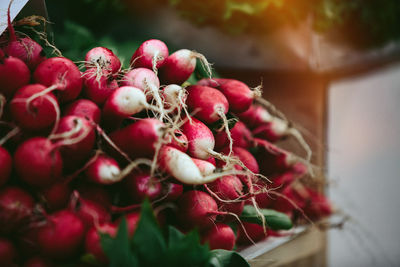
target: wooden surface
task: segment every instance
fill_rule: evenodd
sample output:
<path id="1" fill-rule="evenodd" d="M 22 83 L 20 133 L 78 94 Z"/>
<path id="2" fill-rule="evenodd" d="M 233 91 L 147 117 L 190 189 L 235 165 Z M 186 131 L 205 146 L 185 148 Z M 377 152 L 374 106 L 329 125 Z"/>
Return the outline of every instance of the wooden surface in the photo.
<path id="1" fill-rule="evenodd" d="M 231 77 L 242 81 L 253 87 L 259 85 L 262 80 L 264 90 L 263 97 L 270 101 L 280 110 L 298 127 L 307 129 L 308 133 L 303 131 L 303 135 L 313 151 L 312 163 L 319 167 L 317 177 L 323 178 L 325 169 L 326 137 L 327 86 L 328 82 L 327 76 L 323 76 L 307 72 L 301 73 L 268 72 L 268 73 L 249 71 L 241 71 L 224 69 L 219 71 L 223 77 Z M 300 267 L 304 266 L 311 267 L 316 266 L 320 267 L 326 265 L 326 234 L 316 229 L 311 229 L 289 242 L 258 257 L 250 262 L 252 266 L 256 267 L 267 266 L 285 266 L 289 267 L 293 266 Z M 304 155 L 304 151 L 299 147 L 297 143 L 290 140 L 280 145 L 294 151 L 300 155 Z M 323 190 L 323 185 L 320 185 L 319 190 Z"/>

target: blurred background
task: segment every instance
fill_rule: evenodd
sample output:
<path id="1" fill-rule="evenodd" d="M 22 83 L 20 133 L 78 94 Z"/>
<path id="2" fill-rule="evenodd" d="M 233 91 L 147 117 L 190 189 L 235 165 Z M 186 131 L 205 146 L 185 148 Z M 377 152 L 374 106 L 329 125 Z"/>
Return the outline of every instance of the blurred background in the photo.
<path id="1" fill-rule="evenodd" d="M 113 50 L 127 66 L 132 53 L 143 41 L 153 38 L 160 39 L 167 43 L 171 51 L 183 48 L 193 49 L 205 55 L 219 74 L 243 80 L 251 86 L 256 86 L 262 81 L 264 85 L 264 96 L 285 112 L 292 121 L 308 130 L 307 139 L 315 151 L 313 161 L 326 176 L 326 183 L 321 185 L 342 215 L 348 215 L 350 219 L 343 224 L 333 218 L 331 223 L 340 226 L 330 230 L 327 235 L 317 237 L 324 240 L 318 254 L 322 254 L 323 261 L 307 260 L 305 266 L 346 266 L 400 266 L 400 211 L 397 206 L 400 200 L 397 190 L 400 186 L 400 113 L 399 109 L 400 95 L 400 0 L 202 0 L 47 0 L 47 13 L 52 24 L 48 25 L 53 33 L 50 37 L 65 56 L 77 61 L 82 60 L 86 52 L 94 46 L 104 46 Z M 298 260 L 290 266 L 302 266 Z"/>

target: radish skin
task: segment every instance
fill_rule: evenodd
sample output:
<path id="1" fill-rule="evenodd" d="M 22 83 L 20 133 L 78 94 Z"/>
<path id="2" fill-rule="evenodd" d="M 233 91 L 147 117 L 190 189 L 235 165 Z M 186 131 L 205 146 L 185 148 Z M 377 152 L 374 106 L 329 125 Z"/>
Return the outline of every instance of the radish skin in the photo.
<path id="1" fill-rule="evenodd" d="M 208 161 L 195 158 L 192 158 L 193 161 L 199 169 L 201 174 L 204 176 L 210 175 L 213 174 L 217 167 Z"/>
<path id="2" fill-rule="evenodd" d="M 61 154 L 55 147 L 50 140 L 42 137 L 34 137 L 20 144 L 14 155 L 14 166 L 19 178 L 30 185 L 42 187 L 50 185 L 58 181 L 61 177 L 63 164 Z"/>
<path id="3" fill-rule="evenodd" d="M 14 57 L 5 57 L 1 49 L 0 50 L 0 93 L 3 94 L 7 97 L 12 97 L 16 90 L 26 85 L 30 82 L 30 70 L 23 61 L 18 58 Z"/>
<path id="4" fill-rule="evenodd" d="M 82 89 L 82 82 L 81 74 L 77 66 L 70 60 L 66 58 L 62 57 L 54 57 L 45 60 L 37 67 L 33 75 L 35 82 L 43 85 L 48 87 L 52 87 L 59 92 L 57 92 L 57 97 L 61 103 L 65 103 L 76 99 L 79 95 Z"/>
<path id="5" fill-rule="evenodd" d="M 84 118 L 97 124 L 101 123 L 100 122 L 101 115 L 101 111 L 97 105 L 92 101 L 85 99 L 80 99 L 73 102 L 64 108 L 63 111 L 64 116 L 70 116 L 68 115 L 78 116 Z"/>
<path id="6" fill-rule="evenodd" d="M 149 171 L 135 171 L 125 179 L 125 188 L 127 193 L 132 200 L 136 203 L 141 203 L 144 199 L 148 198 L 150 201 L 155 200 L 161 196 L 162 190 L 162 186 L 160 182 L 157 178 L 151 176 Z"/>
<path id="7" fill-rule="evenodd" d="M 132 56 L 130 63 L 133 67 L 137 68 L 141 67 L 150 69 L 157 73 L 157 69 L 163 65 L 169 54 L 168 49 L 164 42 L 156 39 L 150 39 L 141 44 L 139 48 L 135 52 Z"/>
<path id="8" fill-rule="evenodd" d="M 187 136 L 189 144 L 188 149 L 188 154 L 195 158 L 204 159 L 208 159 L 210 156 L 209 150 L 210 151 L 214 150 L 215 143 L 214 136 L 210 129 L 203 123 L 197 119 L 193 118 L 192 120 L 186 122 L 182 127 L 183 133 Z"/>
<path id="9" fill-rule="evenodd" d="M 5 147 L 0 146 L 0 186 L 4 185 L 8 180 L 10 176 L 12 168 L 12 158 L 8 151 L 4 148 Z"/>
<path id="10" fill-rule="evenodd" d="M 107 264 L 108 262 L 107 256 L 105 254 L 101 246 L 99 232 L 101 233 L 110 235 L 111 237 L 115 237 L 117 233 L 117 225 L 113 223 L 105 223 L 98 226 L 95 226 L 90 229 L 89 230 L 86 234 L 85 241 L 85 248 L 86 252 L 93 255 L 97 261 L 103 264 Z"/>
<path id="11" fill-rule="evenodd" d="M 102 224 L 111 221 L 111 217 L 107 209 L 100 204 L 94 201 L 89 200 L 79 197 L 75 203 L 71 203 L 71 209 L 82 221 L 85 227 L 85 233 L 89 229 L 95 225 Z"/>
<path id="12" fill-rule="evenodd" d="M 105 155 L 99 155 L 87 168 L 85 172 L 86 177 L 91 181 L 100 184 L 111 184 L 121 181 L 119 175 L 121 171 L 119 166 L 117 162 L 112 158 Z"/>
<path id="13" fill-rule="evenodd" d="M 146 68 L 136 68 L 127 72 L 123 77 L 121 81 L 121 86 L 130 86 L 135 87 L 140 89 L 144 92 L 146 96 L 148 101 L 152 98 L 151 91 L 159 88 L 160 86 L 160 82 L 156 74 L 152 71 Z"/>
<path id="14" fill-rule="evenodd" d="M 68 184 L 67 184 L 63 182 L 59 182 L 54 184 L 49 187 L 42 190 L 40 195 L 43 199 L 45 203 L 45 205 L 49 211 L 54 211 L 62 209 L 66 207 L 70 198 L 72 192 Z"/>
<path id="15" fill-rule="evenodd" d="M 95 69 L 90 69 L 85 71 L 83 75 L 83 91 L 86 97 L 98 105 L 103 105 L 107 99 L 112 93 L 115 90 L 119 87 L 117 81 L 111 77 L 107 78 L 107 77 L 103 75 L 97 78 Z"/>
<path id="16" fill-rule="evenodd" d="M 37 256 L 32 258 L 31 258 L 24 263 L 23 267 L 54 267 L 54 265 L 47 259 Z"/>
<path id="17" fill-rule="evenodd" d="M 202 232 L 201 235 L 202 236 L 201 243 L 208 243 L 210 250 L 219 249 L 229 250 L 233 250 L 233 249 L 235 245 L 235 240 L 236 238 L 232 228 L 225 224 L 221 223 L 216 223 L 215 225 L 206 231 Z"/>
<path id="18" fill-rule="evenodd" d="M 57 100 L 54 95 L 50 92 L 31 100 L 31 98 L 38 94 L 44 93 L 47 88 L 39 84 L 30 84 L 32 85 L 27 85 L 19 89 L 14 96 L 10 103 L 10 109 L 13 119 L 19 127 L 28 131 L 38 131 L 45 130 L 52 126 L 55 123 L 59 116 L 59 108 Z"/>
<path id="19" fill-rule="evenodd" d="M 95 47 L 90 50 L 86 53 L 85 60 L 85 65 L 87 70 L 93 68 L 100 72 L 100 75 L 115 75 L 120 71 L 121 67 L 121 63 L 117 56 L 110 49 L 103 47 Z"/>
<path id="20" fill-rule="evenodd" d="M 253 138 L 251 131 L 247 128 L 245 124 L 240 121 L 239 120 L 231 130 L 230 128 L 231 137 L 233 141 L 233 146 L 238 147 L 246 148 L 246 149 L 250 147 L 252 142 Z M 216 149 L 220 149 L 224 147 L 229 145 L 229 140 L 227 135 L 225 131 L 219 131 L 214 134 L 215 140 L 215 147 Z"/>
<path id="21" fill-rule="evenodd" d="M 17 258 L 17 251 L 13 243 L 9 240 L 5 238 L 1 237 L 0 238 L 0 265 L 3 266 L 14 266 L 15 262 L 15 261 Z"/>

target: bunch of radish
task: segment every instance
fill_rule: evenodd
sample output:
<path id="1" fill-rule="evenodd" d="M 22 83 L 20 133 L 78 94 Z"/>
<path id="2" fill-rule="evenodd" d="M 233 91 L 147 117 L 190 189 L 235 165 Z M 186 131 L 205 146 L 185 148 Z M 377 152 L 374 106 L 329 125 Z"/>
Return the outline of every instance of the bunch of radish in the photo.
<path id="1" fill-rule="evenodd" d="M 213 249 L 218 248 L 232 250 L 237 242 L 245 244 L 263 239 L 270 232 L 267 221 L 262 225 L 241 222 L 239 218 L 246 204 L 258 208 L 272 208 L 294 216 L 300 212 L 314 220 L 331 213 L 331 206 L 324 197 L 301 183 L 300 178 L 309 173 L 309 153 L 304 159 L 271 143 L 292 135 L 302 140 L 298 132 L 282 117 L 273 113 L 260 97 L 260 93 L 237 80 L 208 78 L 191 85 L 185 83 L 195 70 L 197 59 L 209 66 L 203 55 L 186 49 L 170 54 L 166 45 L 160 40 L 146 40 L 133 54 L 129 69 L 122 69 L 120 59 L 110 50 L 103 47 L 95 47 L 86 53 L 83 72 L 75 63 L 64 57 L 46 58 L 40 45 L 28 37 L 17 36 L 9 18 L 7 41 L 0 49 L 0 265 L 50 266 L 87 253 L 92 254 L 100 264 L 107 264 L 107 259 L 101 248 L 99 232 L 115 235 L 121 217 L 126 215 L 130 235 L 134 235 L 135 228 L 140 216 L 139 205 L 146 197 L 159 212 L 161 222 L 174 225 L 184 232 L 198 228 L 204 241 Z M 237 237 L 229 225 L 238 224 Z"/>

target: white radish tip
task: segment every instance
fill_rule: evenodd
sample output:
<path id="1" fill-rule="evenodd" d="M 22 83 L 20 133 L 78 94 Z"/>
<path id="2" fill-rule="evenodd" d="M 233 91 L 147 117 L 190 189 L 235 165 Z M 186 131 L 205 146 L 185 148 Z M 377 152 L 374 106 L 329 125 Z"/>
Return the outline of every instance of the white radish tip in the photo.
<path id="1" fill-rule="evenodd" d="M 119 175 L 120 173 L 120 169 L 116 166 L 115 165 L 103 164 L 103 165 L 99 167 L 99 177 L 102 183 L 107 184 L 109 184 L 117 182 L 121 179 Z"/>

